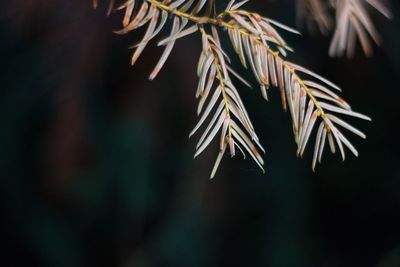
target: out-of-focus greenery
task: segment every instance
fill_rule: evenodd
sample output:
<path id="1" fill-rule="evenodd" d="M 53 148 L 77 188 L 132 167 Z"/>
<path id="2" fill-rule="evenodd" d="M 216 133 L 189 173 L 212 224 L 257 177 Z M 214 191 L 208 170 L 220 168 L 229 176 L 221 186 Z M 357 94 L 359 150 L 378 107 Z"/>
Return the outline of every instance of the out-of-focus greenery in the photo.
<path id="1" fill-rule="evenodd" d="M 117 37 L 110 32 L 120 26 L 118 14 L 106 19 L 103 4 L 98 11 L 91 10 L 89 1 L 29 1 L 15 0 L 0 3 L 0 223 L 1 250 L 0 266 L 47 266 L 51 267 L 84 266 L 218 266 L 325 267 L 400 267 L 400 199 L 399 110 L 400 40 L 399 3 L 392 1 L 395 20 L 390 22 L 376 18 L 385 41 L 383 50 L 376 48 L 374 57 L 366 60 L 361 53 L 352 61 L 327 58 L 328 40 L 318 36 L 286 36 L 296 51 L 293 59 L 338 83 L 355 109 L 371 116 L 373 123 L 354 122 L 369 135 L 366 141 L 352 138 L 360 151 L 360 158 L 349 157 L 343 164 L 336 155 L 327 157 L 314 175 L 310 167 L 310 155 L 301 160 L 296 158 L 289 116 L 281 111 L 279 93 L 271 89 L 271 102 L 265 102 L 256 90 L 240 89 L 263 144 L 268 149 L 265 156 L 267 173 L 263 176 L 251 160 L 225 159 L 214 181 L 207 180 L 217 151 L 210 149 L 198 159 L 192 160 L 195 142 L 186 138 L 196 120 L 194 92 L 196 85 L 195 66 L 199 51 L 197 36 L 179 43 L 161 74 L 155 82 L 148 82 L 147 76 L 161 52 L 154 44 L 147 50 L 134 68 L 130 68 L 128 45 L 136 40 L 135 36 Z M 249 7 L 289 25 L 294 25 L 292 1 L 276 1 L 272 4 L 253 0 Z"/>

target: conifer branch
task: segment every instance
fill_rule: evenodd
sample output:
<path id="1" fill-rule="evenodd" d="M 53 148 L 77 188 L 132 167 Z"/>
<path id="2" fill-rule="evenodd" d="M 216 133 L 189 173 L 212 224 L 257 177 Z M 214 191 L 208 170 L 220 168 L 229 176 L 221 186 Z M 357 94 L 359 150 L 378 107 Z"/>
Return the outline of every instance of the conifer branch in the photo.
<path id="1" fill-rule="evenodd" d="M 340 118 L 338 114 L 369 120 L 367 116 L 354 112 L 348 104 L 333 91 L 341 91 L 336 85 L 303 67 L 286 60 L 288 53 L 292 51 L 278 32 L 278 29 L 294 33 L 298 32 L 284 25 L 253 12 L 240 9 L 246 1 L 237 2 L 232 0 L 223 12 L 216 13 L 214 1 L 200 0 L 127 0 L 115 10 L 124 10 L 123 27 L 117 34 L 126 34 L 140 27 L 147 25 L 147 29 L 142 39 L 135 47 L 131 61 L 134 65 L 148 43 L 160 33 L 170 19 L 172 23 L 169 35 L 157 44 L 166 48 L 150 77 L 151 81 L 156 77 L 165 63 L 177 40 L 195 33 L 200 33 L 202 48 L 197 69 L 199 79 L 196 94 L 199 101 L 197 112 L 200 117 L 190 136 L 194 135 L 208 121 L 196 147 L 195 157 L 201 154 L 220 133 L 219 152 L 210 177 L 214 176 L 228 147 L 231 157 L 235 156 L 237 150 L 249 154 L 263 171 L 263 160 L 258 150 L 264 151 L 255 132 L 239 93 L 231 79 L 231 75 L 249 86 L 247 82 L 231 68 L 229 56 L 225 53 L 219 37 L 218 30 L 227 30 L 231 43 L 243 66 L 251 69 L 260 87 L 261 95 L 268 100 L 268 89 L 272 86 L 280 89 L 283 110 L 289 110 L 292 120 L 292 126 L 299 156 L 303 155 L 314 129 L 317 128 L 316 133 L 312 167 L 314 171 L 317 161 L 321 162 L 325 144 L 328 143 L 332 152 L 338 147 L 344 161 L 346 147 L 357 156 L 358 152 L 340 130 L 346 129 L 363 138 L 364 134 Z M 109 6 L 114 7 L 114 1 Z M 94 7 L 98 2 L 94 1 Z"/>

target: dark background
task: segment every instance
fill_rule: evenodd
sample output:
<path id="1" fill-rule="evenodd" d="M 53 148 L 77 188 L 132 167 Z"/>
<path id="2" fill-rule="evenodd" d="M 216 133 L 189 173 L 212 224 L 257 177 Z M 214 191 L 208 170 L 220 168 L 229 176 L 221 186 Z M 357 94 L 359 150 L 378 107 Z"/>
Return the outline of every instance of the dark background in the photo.
<path id="1" fill-rule="evenodd" d="M 111 33 L 120 27 L 121 13 L 106 18 L 104 1 L 96 11 L 91 8 L 90 0 L 78 1 L 15 0 L 0 2 L 0 242 L 0 266 L 127 266 L 255 266 L 344 267 L 357 266 L 400 267 L 400 161 L 399 148 L 400 2 L 391 1 L 395 19 L 391 22 L 378 15 L 373 17 L 385 41 L 383 49 L 375 47 L 374 58 L 366 59 L 359 50 L 354 60 L 327 58 L 329 39 L 304 33 L 303 38 L 284 34 L 296 51 L 290 58 L 339 84 L 344 90 L 344 96 L 356 110 L 373 117 L 373 123 L 354 121 L 369 136 L 366 141 L 348 134 L 361 153 L 358 159 L 351 156 L 342 164 L 338 155 L 326 155 L 316 174 L 311 171 L 311 150 L 303 160 L 296 158 L 289 115 L 281 110 L 278 90 L 271 90 L 270 103 L 262 100 L 259 91 L 239 88 L 262 143 L 266 148 L 266 175 L 262 173 L 251 160 L 224 159 L 215 180 L 208 179 L 217 151 L 215 146 L 196 160 L 192 159 L 196 141 L 187 139 L 187 135 L 196 122 L 194 93 L 196 86 L 195 67 L 200 49 L 197 35 L 178 42 L 166 66 L 154 83 L 146 79 L 163 50 L 151 44 L 134 68 L 128 66 L 131 52 L 126 48 L 140 37 L 141 33 L 120 37 Z M 271 2 L 254 0 L 247 7 L 289 25 L 295 25 L 293 0 Z M 244 75 L 254 83 L 251 75 Z"/>

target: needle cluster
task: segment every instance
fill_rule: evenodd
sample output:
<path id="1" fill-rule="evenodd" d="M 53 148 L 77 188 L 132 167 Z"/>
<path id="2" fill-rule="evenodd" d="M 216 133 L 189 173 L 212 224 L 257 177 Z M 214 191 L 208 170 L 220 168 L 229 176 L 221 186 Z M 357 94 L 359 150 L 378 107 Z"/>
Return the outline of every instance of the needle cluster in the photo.
<path id="1" fill-rule="evenodd" d="M 392 14 L 383 0 L 296 0 L 297 12 L 297 18 L 300 23 L 305 20 L 311 30 L 316 25 L 322 34 L 326 35 L 332 30 L 334 31 L 329 51 L 330 57 L 341 57 L 345 55 L 349 58 L 354 56 L 357 41 L 358 39 L 366 56 L 371 56 L 373 51 L 372 47 L 372 43 L 379 45 L 382 43 L 380 35 L 375 27 L 369 10 L 373 9 L 377 11 L 388 19 L 392 19 Z M 331 18 L 330 11 L 335 11 L 335 19 Z"/>
<path id="2" fill-rule="evenodd" d="M 177 40 L 193 34 L 198 34 L 202 49 L 200 53 L 197 69 L 198 83 L 195 95 L 199 100 L 197 111 L 200 120 L 189 135 L 192 136 L 201 132 L 196 148 L 195 157 L 201 154 L 216 138 L 220 147 L 210 178 L 214 177 L 224 155 L 228 153 L 232 157 L 239 153 L 246 157 L 248 154 L 263 171 L 264 162 L 260 152 L 264 152 L 244 104 L 232 78 L 246 85 L 251 86 L 230 66 L 231 56 L 226 53 L 220 38 L 220 33 L 228 33 L 231 44 L 244 68 L 251 70 L 259 86 L 261 95 L 267 100 L 269 88 L 279 88 L 283 109 L 288 111 L 291 117 L 294 137 L 297 147 L 297 155 L 302 156 L 310 143 L 314 140 L 312 170 L 321 159 L 327 145 L 332 153 L 339 151 L 343 160 L 345 159 L 345 147 L 358 157 L 358 152 L 345 135 L 344 129 L 365 139 L 366 135 L 345 121 L 342 116 L 353 117 L 369 121 L 370 118 L 352 110 L 349 104 L 339 96 L 340 88 L 323 77 L 299 65 L 287 60 L 288 54 L 292 51 L 279 33 L 280 30 L 295 33 L 298 32 L 282 24 L 242 8 L 246 1 L 231 0 L 224 10 L 217 13 L 214 0 L 128 0 L 118 5 L 111 0 L 110 10 L 120 10 L 124 12 L 122 27 L 117 34 L 127 34 L 141 27 L 147 27 L 143 38 L 136 46 L 131 61 L 134 65 L 148 43 L 162 32 L 169 25 L 169 34 L 157 44 L 164 47 L 164 51 L 149 78 L 154 79 L 163 67 Z M 311 138 L 314 131 L 315 137 Z"/>

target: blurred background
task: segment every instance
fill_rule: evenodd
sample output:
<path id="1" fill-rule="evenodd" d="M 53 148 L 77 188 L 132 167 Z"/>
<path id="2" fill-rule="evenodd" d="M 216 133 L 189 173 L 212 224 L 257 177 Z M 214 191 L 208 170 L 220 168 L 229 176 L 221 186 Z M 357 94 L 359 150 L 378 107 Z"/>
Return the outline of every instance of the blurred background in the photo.
<path id="1" fill-rule="evenodd" d="M 135 67 L 128 66 L 132 51 L 126 49 L 142 36 L 142 31 L 122 37 L 111 33 L 121 26 L 121 13 L 106 17 L 106 2 L 101 3 L 97 10 L 92 9 L 90 0 L 80 1 L 15 0 L 0 2 L 0 242 L 0 266 L 47 266 L 51 267 L 84 266 L 238 266 L 353 267 L 357 266 L 400 267 L 400 165 L 399 142 L 400 2 L 393 0 L 391 4 L 395 19 L 389 22 L 379 15 L 373 16 L 384 39 L 384 48 L 375 48 L 374 57 L 367 60 L 359 50 L 354 60 L 327 58 L 329 39 L 304 32 L 303 37 L 283 34 L 297 52 L 290 59 L 321 74 L 340 85 L 344 90 L 343 95 L 355 109 L 372 117 L 373 123 L 354 121 L 369 137 L 366 141 L 350 136 L 360 153 L 359 159 L 349 156 L 343 164 L 337 155 L 326 155 L 316 174 L 311 171 L 311 150 L 302 161 L 296 157 L 289 114 L 282 112 L 278 90 L 271 90 L 270 102 L 264 102 L 258 90 L 239 88 L 263 145 L 266 149 L 266 175 L 262 174 L 252 160 L 224 159 L 215 179 L 208 180 L 218 148 L 211 148 L 196 160 L 192 160 L 196 141 L 186 137 L 196 122 L 194 91 L 196 87 L 195 65 L 200 51 L 199 41 L 196 35 L 178 42 L 164 69 L 155 81 L 149 82 L 147 77 L 163 51 L 153 44 L 146 50 Z M 295 25 L 294 3 L 290 0 L 269 2 L 265 0 L 253 0 L 247 7 L 291 26 Z M 251 75 L 245 74 L 246 78 L 255 83 Z"/>

